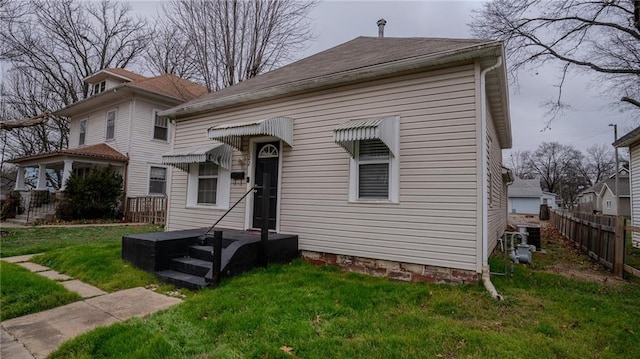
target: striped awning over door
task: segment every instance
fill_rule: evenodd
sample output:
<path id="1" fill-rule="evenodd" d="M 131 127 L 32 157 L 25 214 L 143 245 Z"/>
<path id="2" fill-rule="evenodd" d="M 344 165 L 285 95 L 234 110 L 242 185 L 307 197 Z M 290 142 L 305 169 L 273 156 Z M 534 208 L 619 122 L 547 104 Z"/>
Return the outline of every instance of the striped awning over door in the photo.
<path id="1" fill-rule="evenodd" d="M 209 139 L 216 140 L 227 144 L 241 151 L 242 138 L 245 136 L 253 136 L 260 135 L 277 137 L 283 141 L 289 146 L 293 147 L 293 126 L 294 120 L 290 118 L 282 117 L 273 118 L 248 122 L 224 124 L 209 128 L 207 134 Z"/>
<path id="2" fill-rule="evenodd" d="M 194 163 L 213 162 L 226 169 L 231 170 L 232 147 L 223 143 L 217 142 L 210 145 L 204 146 L 198 146 L 174 150 L 170 152 L 163 154 L 162 159 L 162 164 L 171 165 L 187 172 L 189 164 Z"/>
<path id="3" fill-rule="evenodd" d="M 353 157 L 355 157 L 355 142 L 359 141 L 377 139 L 383 142 L 388 148 L 392 156 L 397 156 L 399 151 L 399 116 L 388 116 L 372 119 L 354 120 L 343 123 L 334 129 L 335 142 L 342 147 Z"/>

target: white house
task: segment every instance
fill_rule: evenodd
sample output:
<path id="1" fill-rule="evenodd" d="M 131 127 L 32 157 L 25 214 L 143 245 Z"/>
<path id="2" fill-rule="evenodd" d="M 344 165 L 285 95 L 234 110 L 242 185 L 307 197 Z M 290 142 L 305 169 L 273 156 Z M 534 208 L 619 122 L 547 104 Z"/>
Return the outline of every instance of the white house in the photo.
<path id="1" fill-rule="evenodd" d="M 83 79 L 91 91 L 91 96 L 55 112 L 57 116 L 68 117 L 70 122 L 69 148 L 50 153 L 36 154 L 7 161 L 18 165 L 18 173 L 15 190 L 27 191 L 24 175 L 27 168 L 37 168 L 38 177 L 35 190 L 51 189 L 45 176 L 41 175 L 53 170 L 61 173 L 62 180 L 58 187 L 64 190 L 68 178 L 72 172 L 81 173 L 94 166 L 110 165 L 120 169 L 125 179 L 125 191 L 127 196 L 165 195 L 170 177 L 170 167 L 162 164 L 161 155 L 172 148 L 173 127 L 167 118 L 157 117 L 158 112 L 192 99 L 207 92 L 205 88 L 192 82 L 169 74 L 153 77 L 147 77 L 119 68 L 107 68 Z"/>
<path id="2" fill-rule="evenodd" d="M 508 187 L 508 213 L 527 214 L 538 214 L 540 210 L 540 205 L 547 204 L 548 208 L 553 209 L 557 208 L 557 196 L 553 193 L 542 191 L 539 179 L 525 179 L 515 178 L 514 182 Z"/>
<path id="3" fill-rule="evenodd" d="M 488 270 L 487 258 L 506 226 L 506 184 L 512 174 L 502 167 L 502 149 L 510 148 L 512 142 L 503 43 L 496 41 L 465 39 L 360 37 L 270 72 L 164 111 L 176 123 L 174 149 L 165 156 L 165 162 L 180 168 L 172 173 L 167 230 L 191 229 L 210 225 L 246 192 L 261 183 L 264 172 L 271 176 L 272 209 L 268 224 L 273 231 L 298 235 L 302 256 L 312 262 L 337 264 L 350 270 L 408 280 L 478 282 L 481 273 Z M 220 223 L 221 228 L 251 229 L 261 227 L 259 197 L 251 194 Z"/>
<path id="4" fill-rule="evenodd" d="M 577 198 L 578 204 L 578 210 L 582 212 L 592 213 L 598 213 L 606 215 L 615 215 L 630 216 L 631 212 L 630 197 L 629 174 L 629 170 L 623 167 L 618 170 L 618 197 L 616 194 L 615 174 L 611 175 L 607 178 L 598 182 L 580 193 Z"/>

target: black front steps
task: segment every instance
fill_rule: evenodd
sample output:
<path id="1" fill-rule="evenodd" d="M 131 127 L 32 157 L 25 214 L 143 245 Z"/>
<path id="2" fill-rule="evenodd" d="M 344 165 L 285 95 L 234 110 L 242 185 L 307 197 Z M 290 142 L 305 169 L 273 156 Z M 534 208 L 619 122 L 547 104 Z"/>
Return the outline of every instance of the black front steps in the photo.
<path id="1" fill-rule="evenodd" d="M 161 281 L 169 283 L 181 288 L 200 289 L 208 286 L 211 279 L 216 277 L 213 273 L 213 247 L 210 238 L 203 242 L 202 235 L 207 228 L 189 230 L 135 234 L 123 236 L 122 247 L 122 259 L 132 263 L 136 267 L 155 274 Z M 260 232 L 222 229 L 223 234 L 222 243 L 220 272 L 217 277 L 229 277 L 252 269 L 261 265 L 260 255 L 261 251 Z M 288 262 L 298 256 L 298 235 L 269 233 L 267 246 L 265 254 L 268 262 Z"/>
<path id="2" fill-rule="evenodd" d="M 171 259 L 170 264 L 170 269 L 156 272 L 156 276 L 161 280 L 175 285 L 181 288 L 186 288 L 194 290 L 203 288 L 207 286 L 208 282 L 205 278 L 206 274 L 212 269 L 213 263 L 213 247 L 204 245 L 194 245 L 188 247 L 188 256 L 175 258 Z"/>

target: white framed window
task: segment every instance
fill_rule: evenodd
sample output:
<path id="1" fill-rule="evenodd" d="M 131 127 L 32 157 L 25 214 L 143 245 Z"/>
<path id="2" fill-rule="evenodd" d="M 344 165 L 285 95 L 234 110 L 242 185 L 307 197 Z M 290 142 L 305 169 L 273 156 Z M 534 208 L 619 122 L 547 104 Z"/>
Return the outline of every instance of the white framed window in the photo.
<path id="1" fill-rule="evenodd" d="M 373 201 L 398 202 L 399 192 L 399 170 L 397 157 L 393 156 L 387 146 L 381 141 L 377 139 L 371 140 L 364 140 L 355 142 L 355 158 L 351 158 L 351 170 L 350 201 Z"/>
<path id="2" fill-rule="evenodd" d="M 167 172 L 167 167 L 159 167 L 151 166 L 149 174 L 149 194 L 162 194 L 162 195 L 166 194 Z"/>
<path id="3" fill-rule="evenodd" d="M 80 147 L 81 146 L 85 144 L 86 139 L 87 123 L 87 119 L 84 119 L 80 121 L 79 126 L 79 139 L 78 143 Z"/>
<path id="4" fill-rule="evenodd" d="M 159 110 L 153 110 L 153 139 L 157 140 L 168 141 L 169 121 L 167 117 L 162 117 L 158 116 Z"/>
<path id="5" fill-rule="evenodd" d="M 114 139 L 115 133 L 115 124 L 116 112 L 117 111 L 113 110 L 112 111 L 108 111 L 106 115 L 106 137 L 105 135 L 106 140 L 109 140 Z"/>
<path id="6" fill-rule="evenodd" d="M 101 93 L 105 91 L 106 89 L 106 80 L 104 80 L 100 82 L 93 85 L 93 95 Z"/>
<path id="7" fill-rule="evenodd" d="M 230 189 L 230 172 L 217 164 L 210 162 L 204 162 L 202 163 L 194 163 L 190 164 L 189 169 L 187 189 L 187 207 L 204 207 L 227 208 L 229 205 Z"/>
<path id="8" fill-rule="evenodd" d="M 612 202 L 611 200 L 607 200 L 606 203 L 606 208 L 608 209 L 612 209 Z"/>

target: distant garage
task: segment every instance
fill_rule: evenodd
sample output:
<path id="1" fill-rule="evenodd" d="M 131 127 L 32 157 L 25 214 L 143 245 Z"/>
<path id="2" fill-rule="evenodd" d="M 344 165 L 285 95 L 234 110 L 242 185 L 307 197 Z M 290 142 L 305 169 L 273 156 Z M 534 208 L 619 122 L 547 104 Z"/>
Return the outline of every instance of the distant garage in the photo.
<path id="1" fill-rule="evenodd" d="M 515 178 L 514 182 L 508 187 L 508 213 L 527 214 L 535 214 L 539 213 L 540 207 L 542 200 L 543 192 L 540 186 L 538 179 L 524 180 L 526 179 Z"/>

